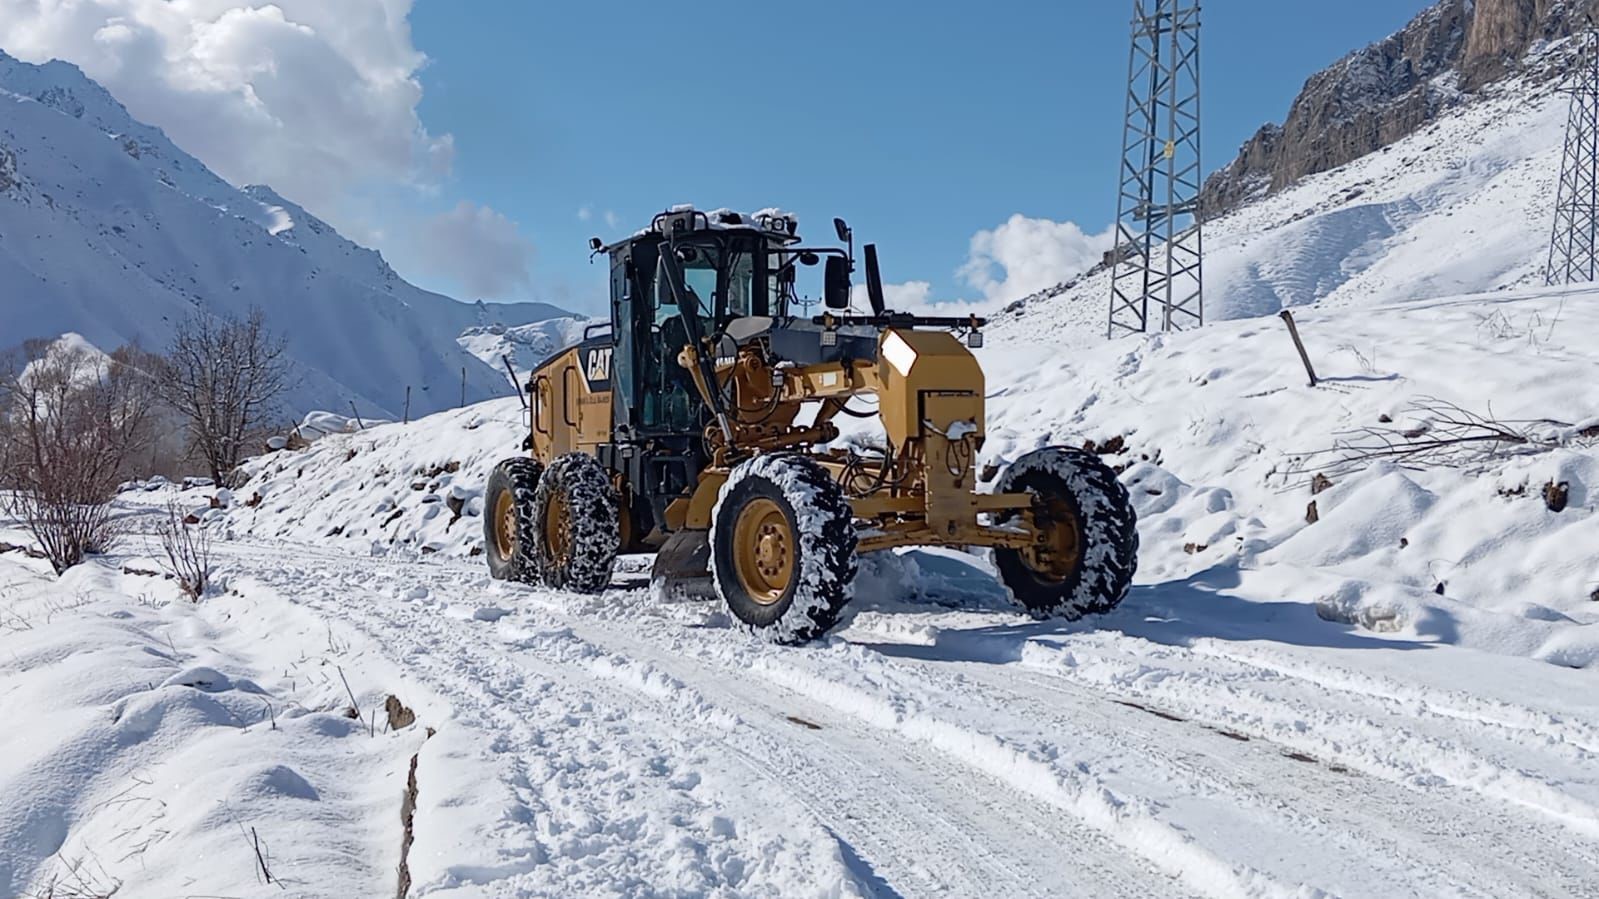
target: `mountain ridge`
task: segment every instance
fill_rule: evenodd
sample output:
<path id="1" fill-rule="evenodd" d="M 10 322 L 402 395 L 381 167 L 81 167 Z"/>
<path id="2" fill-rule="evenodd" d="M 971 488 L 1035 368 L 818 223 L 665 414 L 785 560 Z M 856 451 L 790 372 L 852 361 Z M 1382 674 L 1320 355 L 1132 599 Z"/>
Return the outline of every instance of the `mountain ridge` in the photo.
<path id="1" fill-rule="evenodd" d="M 1514 74 L 1541 81 L 1560 76 L 1564 66 L 1529 64 L 1529 60 L 1550 62 L 1535 52 L 1541 45 L 1571 36 L 1588 15 L 1599 15 L 1599 0 L 1441 0 L 1423 10 L 1399 31 L 1349 54 L 1309 78 L 1281 123 L 1267 123 L 1246 142 L 1231 162 L 1206 178 L 1201 204 L 1208 218 L 1218 216 L 1248 201 L 1281 190 L 1310 175 L 1330 171 L 1409 136 L 1438 119 L 1447 110 Z"/>
<path id="2" fill-rule="evenodd" d="M 259 306 L 272 329 L 285 337 L 303 380 L 286 402 L 291 411 L 358 406 L 364 414 L 393 417 L 401 410 L 407 386 L 413 388 L 412 410 L 419 414 L 476 401 L 508 393 L 504 376 L 460 347 L 455 340 L 466 328 L 499 324 L 517 326 L 568 314 L 545 303 L 465 303 L 413 286 L 398 275 L 377 252 L 352 243 L 323 221 L 264 185 L 235 188 L 171 142 L 160 129 L 138 121 L 106 90 L 69 63 L 28 64 L 0 52 L 0 100 L 6 112 L 0 124 L 0 277 L 10 287 L 0 298 L 0 347 L 13 347 L 25 339 L 77 332 L 103 348 L 134 342 L 156 349 L 165 345 L 177 323 L 196 311 L 238 317 Z"/>

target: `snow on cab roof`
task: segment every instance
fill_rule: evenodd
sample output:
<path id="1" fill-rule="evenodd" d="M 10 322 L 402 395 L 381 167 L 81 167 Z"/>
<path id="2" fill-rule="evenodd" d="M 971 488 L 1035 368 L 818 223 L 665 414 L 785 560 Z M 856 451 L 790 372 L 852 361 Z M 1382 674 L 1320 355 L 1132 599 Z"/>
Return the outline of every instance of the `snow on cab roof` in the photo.
<path id="1" fill-rule="evenodd" d="M 686 214 L 697 213 L 704 216 L 703 220 L 710 230 L 750 229 L 790 237 L 796 236 L 799 222 L 797 215 L 777 207 L 765 207 L 753 213 L 744 213 L 725 207 L 708 210 L 700 210 L 692 204 L 676 204 L 655 217 L 649 226 L 635 231 L 628 239 L 634 239 L 660 232 L 661 223 Z M 616 243 L 605 246 L 607 250 Z"/>

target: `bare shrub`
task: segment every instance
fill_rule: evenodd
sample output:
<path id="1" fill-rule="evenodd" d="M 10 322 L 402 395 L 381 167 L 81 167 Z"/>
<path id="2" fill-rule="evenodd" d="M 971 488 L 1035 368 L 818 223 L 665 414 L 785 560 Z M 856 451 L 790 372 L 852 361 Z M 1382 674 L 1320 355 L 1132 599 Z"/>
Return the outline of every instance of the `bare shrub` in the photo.
<path id="1" fill-rule="evenodd" d="M 1579 426 L 1551 419 L 1519 420 L 1506 421 L 1496 418 L 1490 409 L 1486 414 L 1470 411 L 1454 403 L 1431 397 L 1420 397 L 1408 407 L 1409 426 L 1386 424 L 1381 427 L 1367 427 L 1337 435 L 1332 448 L 1303 455 L 1286 475 L 1307 475 L 1320 466 L 1335 477 L 1352 473 L 1373 462 L 1387 462 L 1408 471 L 1440 468 L 1473 469 L 1500 457 L 1516 454 L 1533 454 L 1567 446 L 1589 445 L 1594 439 Z"/>
<path id="2" fill-rule="evenodd" d="M 57 855 L 56 860 L 61 870 L 50 875 L 29 894 L 29 899 L 110 899 L 119 893 L 122 883 L 107 872 L 98 860 L 93 857 L 71 860 Z"/>
<path id="3" fill-rule="evenodd" d="M 210 587 L 212 571 L 212 552 L 208 533 L 198 524 L 190 525 L 185 515 L 175 501 L 168 504 L 166 517 L 160 526 L 159 537 L 167 561 L 166 568 L 189 599 L 198 603 Z"/>
<path id="4" fill-rule="evenodd" d="M 240 320 L 197 312 L 178 324 L 167 353 L 160 366 L 157 382 L 161 397 L 184 421 L 192 449 L 216 483 L 224 485 L 275 412 L 277 403 L 291 384 L 291 368 L 285 340 L 269 332 L 260 309 L 254 309 L 246 319 Z"/>
<path id="5" fill-rule="evenodd" d="M 132 461 L 152 440 L 154 396 L 152 381 L 131 363 L 135 351 L 121 350 L 109 356 L 68 342 L 28 341 L 12 364 L 0 368 L 0 509 L 17 519 L 35 540 L 58 574 L 79 563 L 86 555 L 107 551 L 119 533 L 109 504 Z"/>

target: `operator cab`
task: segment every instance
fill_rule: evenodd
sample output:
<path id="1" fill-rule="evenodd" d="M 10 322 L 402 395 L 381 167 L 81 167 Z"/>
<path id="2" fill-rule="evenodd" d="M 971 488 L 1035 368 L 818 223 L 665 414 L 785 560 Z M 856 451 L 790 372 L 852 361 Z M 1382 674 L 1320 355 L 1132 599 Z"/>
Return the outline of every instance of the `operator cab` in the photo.
<path id="1" fill-rule="evenodd" d="M 698 436 L 707 423 L 707 411 L 696 395 L 691 375 L 676 362 L 680 350 L 691 341 L 691 324 L 702 335 L 718 334 L 733 320 L 752 317 L 786 319 L 795 301 L 793 289 L 797 236 L 794 218 L 774 213 L 749 216 L 727 211 L 707 212 L 681 208 L 657 215 L 649 228 L 608 247 L 597 247 L 611 258 L 614 420 L 619 440 Z M 687 295 L 698 304 L 690 324 L 660 269 L 662 247 L 671 247 L 680 263 Z"/>
<path id="2" fill-rule="evenodd" d="M 707 460 L 702 437 L 712 415 L 698 396 L 691 374 L 678 363 L 678 354 L 698 336 L 720 334 L 733 320 L 750 318 L 787 319 L 797 304 L 794 292 L 795 268 L 803 255 L 813 262 L 814 254 L 798 251 L 797 224 L 792 216 L 771 212 L 749 216 L 725 210 L 710 212 L 681 207 L 656 215 L 650 227 L 612 245 L 590 244 L 597 253 L 603 252 L 610 258 L 612 427 L 614 444 L 600 450 L 611 470 L 625 473 L 630 484 L 655 507 L 637 517 L 659 521 L 666 501 L 691 488 Z M 662 252 L 672 252 L 681 267 L 680 290 L 696 308 L 684 311 L 662 270 Z"/>

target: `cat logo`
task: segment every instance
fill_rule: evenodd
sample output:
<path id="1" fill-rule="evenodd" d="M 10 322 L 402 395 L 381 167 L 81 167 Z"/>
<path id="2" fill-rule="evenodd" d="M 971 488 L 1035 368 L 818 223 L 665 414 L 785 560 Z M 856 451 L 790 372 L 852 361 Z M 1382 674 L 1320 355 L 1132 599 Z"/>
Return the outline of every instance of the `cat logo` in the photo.
<path id="1" fill-rule="evenodd" d="M 599 347 L 591 350 L 587 353 L 584 366 L 584 374 L 591 391 L 601 391 L 609 389 L 610 372 L 613 351 L 613 347 Z"/>

